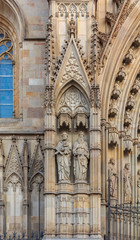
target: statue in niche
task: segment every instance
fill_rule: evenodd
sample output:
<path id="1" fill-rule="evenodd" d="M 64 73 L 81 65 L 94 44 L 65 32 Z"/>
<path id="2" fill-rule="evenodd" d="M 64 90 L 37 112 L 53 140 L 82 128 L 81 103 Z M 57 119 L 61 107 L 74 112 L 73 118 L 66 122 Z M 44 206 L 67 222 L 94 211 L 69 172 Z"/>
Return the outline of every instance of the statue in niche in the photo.
<path id="1" fill-rule="evenodd" d="M 137 173 L 137 195 L 139 202 L 140 200 L 140 168 Z"/>
<path id="2" fill-rule="evenodd" d="M 130 168 L 130 164 L 128 163 L 126 164 L 125 164 L 123 172 L 124 186 L 124 198 L 125 202 L 129 202 L 131 201 L 132 193 L 132 176 Z"/>
<path id="3" fill-rule="evenodd" d="M 56 150 L 55 154 L 57 158 L 58 172 L 58 176 L 59 182 L 70 182 L 70 174 L 71 158 L 71 151 L 72 149 L 71 144 L 68 140 L 68 134 L 65 132 L 63 132 L 62 135 L 62 140 L 60 141 L 59 142 L 56 148 Z"/>
<path id="4" fill-rule="evenodd" d="M 80 132 L 77 140 L 74 144 L 73 152 L 74 158 L 74 168 L 75 182 L 84 181 L 85 183 L 87 176 L 88 161 L 89 157 L 89 151 L 87 143 L 84 139 L 84 133 L 82 132 Z"/>
<path id="5" fill-rule="evenodd" d="M 112 157 L 109 162 L 108 167 L 110 182 L 110 193 L 111 197 L 117 197 L 117 171 L 115 165 L 115 161 Z"/>

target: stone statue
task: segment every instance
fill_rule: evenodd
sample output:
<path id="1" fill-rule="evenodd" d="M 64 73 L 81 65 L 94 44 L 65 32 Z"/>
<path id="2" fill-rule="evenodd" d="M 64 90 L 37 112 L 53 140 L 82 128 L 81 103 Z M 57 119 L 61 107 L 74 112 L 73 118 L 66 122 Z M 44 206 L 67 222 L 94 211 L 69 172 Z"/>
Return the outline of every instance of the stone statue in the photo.
<path id="1" fill-rule="evenodd" d="M 140 168 L 137 173 L 137 194 L 138 200 L 140 203 Z"/>
<path id="2" fill-rule="evenodd" d="M 126 163 L 123 171 L 124 187 L 124 198 L 125 202 L 129 202 L 131 201 L 132 193 L 132 176 L 130 168 L 130 164 L 128 162 L 127 165 Z"/>
<path id="3" fill-rule="evenodd" d="M 71 144 L 68 140 L 68 136 L 66 132 L 63 132 L 62 136 L 62 140 L 60 141 L 59 142 L 56 148 L 56 152 L 55 154 L 57 157 L 58 173 L 59 182 L 70 182 L 70 174 L 71 158 L 71 151 L 72 149 Z"/>
<path id="4" fill-rule="evenodd" d="M 108 167 L 110 182 L 110 193 L 111 197 L 117 197 L 117 171 L 115 165 L 115 161 L 112 157 L 109 162 Z"/>
<path id="5" fill-rule="evenodd" d="M 74 144 L 73 152 L 74 158 L 74 168 L 75 182 L 84 181 L 85 183 L 87 176 L 88 161 L 89 157 L 89 151 L 87 143 L 84 139 L 84 133 L 82 132 L 80 132 L 77 140 Z"/>

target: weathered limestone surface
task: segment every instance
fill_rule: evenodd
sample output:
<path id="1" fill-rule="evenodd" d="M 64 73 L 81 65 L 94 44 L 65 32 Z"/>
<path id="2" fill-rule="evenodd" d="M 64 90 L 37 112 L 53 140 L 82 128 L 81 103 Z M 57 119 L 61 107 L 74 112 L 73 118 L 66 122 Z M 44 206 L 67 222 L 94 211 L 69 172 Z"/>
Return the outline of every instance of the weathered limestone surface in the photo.
<path id="1" fill-rule="evenodd" d="M 59 0 L 0 0 L 0 31 L 6 31 L 10 37 L 13 45 L 13 101 L 14 109 L 13 118 L 0 118 L 0 236 L 7 232 L 8 236 L 15 231 L 20 234 L 24 232 L 26 237 L 31 236 L 31 232 L 44 232 L 44 239 L 104 239 L 107 233 L 108 177 L 111 181 L 111 204 L 133 202 L 140 198 L 140 70 L 139 66 L 140 58 L 140 34 L 139 30 L 140 14 L 140 2 L 135 0 L 125 1 L 116 0 L 100 1 L 85 0 L 81 1 Z"/>

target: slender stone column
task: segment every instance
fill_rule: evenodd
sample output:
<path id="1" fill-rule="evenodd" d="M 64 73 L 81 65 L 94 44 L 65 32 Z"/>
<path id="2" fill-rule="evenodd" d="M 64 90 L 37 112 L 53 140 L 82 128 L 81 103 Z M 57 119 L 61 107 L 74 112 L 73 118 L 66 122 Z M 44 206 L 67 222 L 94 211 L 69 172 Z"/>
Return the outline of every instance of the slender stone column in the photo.
<path id="1" fill-rule="evenodd" d="M 96 101 L 96 104 L 93 100 L 92 105 L 92 106 L 90 110 L 90 193 L 91 191 L 90 199 L 90 236 L 94 239 L 99 238 L 97 239 L 101 239 L 101 124 L 100 120 L 101 118 L 100 107 Z M 94 92 L 96 99 L 99 99 L 99 90 L 100 89 L 95 86 L 94 88 Z"/>
<path id="2" fill-rule="evenodd" d="M 3 175 L 4 159 L 4 155 L 2 143 L 2 140 L 0 140 L 0 235 L 3 236 L 4 230 L 4 203 L 3 188 Z"/>
<path id="3" fill-rule="evenodd" d="M 102 124 L 101 122 L 102 130 L 102 149 L 104 149 L 104 151 L 102 151 L 102 162 L 101 166 L 102 180 L 102 202 L 105 202 L 105 194 L 106 178 L 106 170 L 105 172 L 106 164 L 106 157 L 105 152 L 109 149 L 106 149 L 106 138 L 105 129 L 106 123 L 105 119 L 102 119 Z"/>
<path id="4" fill-rule="evenodd" d="M 132 185 L 133 189 L 132 190 L 132 198 L 135 203 L 137 200 L 137 151 L 138 139 L 134 139 L 133 153 L 132 158 L 133 156 L 133 162 L 132 177 L 133 182 Z"/>
<path id="5" fill-rule="evenodd" d="M 45 209 L 45 222 L 44 229 L 45 231 L 44 238 L 48 238 L 55 237 L 56 231 L 56 213 L 55 194 L 55 185 L 56 181 L 55 166 L 55 117 L 54 110 L 53 106 L 52 108 L 47 107 L 45 115 L 45 130 L 44 134 L 45 152 L 44 173 L 44 179 L 45 177 L 44 184 L 44 189 Z"/>
<path id="6" fill-rule="evenodd" d="M 124 132 L 120 132 L 120 136 L 119 147 L 119 154 L 118 152 L 119 158 L 119 167 L 120 171 L 118 177 L 118 194 L 119 192 L 118 196 L 119 195 L 118 197 L 119 203 L 123 203 L 123 197 L 124 195 L 123 182 L 124 184 L 123 179 L 123 172 L 124 162 L 123 164 L 124 156 L 124 150 L 123 143 L 123 139 L 125 135 L 125 133 Z"/>
<path id="7" fill-rule="evenodd" d="M 25 238 L 28 238 L 29 230 L 29 211 L 28 194 L 28 166 L 29 168 L 28 163 L 29 165 L 28 159 L 29 161 L 28 144 L 26 138 L 24 141 L 24 142 L 23 158 L 24 158 L 23 168 L 24 178 L 24 192 L 23 209 L 23 230 L 25 234 Z"/>

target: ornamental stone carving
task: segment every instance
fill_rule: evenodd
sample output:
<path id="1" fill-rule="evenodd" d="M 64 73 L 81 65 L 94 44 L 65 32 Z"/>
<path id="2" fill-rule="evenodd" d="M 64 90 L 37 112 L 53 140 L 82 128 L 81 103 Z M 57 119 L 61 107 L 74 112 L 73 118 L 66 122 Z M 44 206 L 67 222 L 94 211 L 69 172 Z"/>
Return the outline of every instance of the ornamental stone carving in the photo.
<path id="1" fill-rule="evenodd" d="M 132 122 L 131 112 L 129 108 L 125 113 L 124 120 L 124 126 L 125 128 L 130 126 Z"/>
<path id="2" fill-rule="evenodd" d="M 131 111 L 133 109 L 135 105 L 135 101 L 134 96 L 135 95 L 131 94 L 128 99 L 126 107 L 126 110 L 130 109 Z"/>
<path id="3" fill-rule="evenodd" d="M 117 197 L 117 172 L 115 164 L 115 161 L 112 157 L 109 161 L 108 168 L 110 183 L 110 196 L 114 198 L 115 197 Z"/>
<path id="4" fill-rule="evenodd" d="M 128 134 L 128 136 L 125 136 L 124 141 L 124 151 L 130 153 L 132 151 L 133 143 L 131 138 Z"/>
<path id="5" fill-rule="evenodd" d="M 132 176 L 130 168 L 130 164 L 128 163 L 126 163 L 124 167 L 123 173 L 124 185 L 124 198 L 125 202 L 130 202 L 132 197 Z"/>
<path id="6" fill-rule="evenodd" d="M 140 34 L 138 34 L 138 35 L 135 39 L 132 45 L 136 48 L 138 48 L 140 45 Z"/>
<path id="7" fill-rule="evenodd" d="M 84 113 L 80 113 L 80 112 L 76 114 L 75 117 L 74 127 L 76 130 L 78 126 L 79 128 L 81 124 L 85 129 L 88 129 L 88 116 Z"/>
<path id="8" fill-rule="evenodd" d="M 131 93 L 133 94 L 137 94 L 140 88 L 140 79 L 137 79 L 136 77 L 136 79 L 133 86 L 132 85 Z"/>
<path id="9" fill-rule="evenodd" d="M 61 80 L 61 82 L 62 84 L 74 79 L 80 83 L 84 85 L 85 85 L 83 77 L 80 71 L 80 69 L 75 56 L 73 52 L 72 52 L 68 61 L 65 68 L 64 74 Z"/>
<path id="10" fill-rule="evenodd" d="M 58 117 L 58 128 L 59 130 L 62 126 L 63 127 L 64 124 L 70 131 L 71 129 L 71 116 L 69 114 L 65 113 L 60 113 Z"/>
<path id="11" fill-rule="evenodd" d="M 67 113 L 72 116 L 79 112 L 82 113 L 88 113 L 89 111 L 88 105 L 86 100 L 84 96 L 77 88 L 73 87 L 71 87 L 64 93 L 60 100 L 58 110 L 59 108 L 59 113 Z"/>
<path id="12" fill-rule="evenodd" d="M 57 159 L 58 173 L 58 182 L 70 182 L 70 174 L 71 158 L 71 151 L 72 149 L 71 144 L 68 140 L 68 134 L 65 132 L 63 132 L 62 136 L 62 140 L 60 141 L 59 142 L 56 148 L 56 150 L 55 154 Z"/>
<path id="13" fill-rule="evenodd" d="M 121 82 L 125 79 L 126 75 L 125 70 L 122 66 L 119 70 L 118 74 L 117 75 L 116 80 L 117 82 Z"/>
<path id="14" fill-rule="evenodd" d="M 114 88 L 112 92 L 111 98 L 116 99 L 118 99 L 121 93 L 119 84 L 117 83 L 116 82 Z"/>
<path id="15" fill-rule="evenodd" d="M 115 147 L 118 143 L 118 132 L 116 128 L 109 128 L 109 145 L 112 145 L 110 146 Z"/>
<path id="16" fill-rule="evenodd" d="M 75 182 L 86 182 L 87 180 L 87 175 L 88 163 L 89 155 L 89 151 L 87 143 L 84 139 L 84 133 L 82 132 L 80 132 L 77 140 L 74 144 L 73 150 L 74 160 L 74 168 Z"/>
<path id="17" fill-rule="evenodd" d="M 128 52 L 125 56 L 123 62 L 124 65 L 129 65 L 132 61 L 134 57 L 133 56 L 132 51 L 130 48 Z"/>

